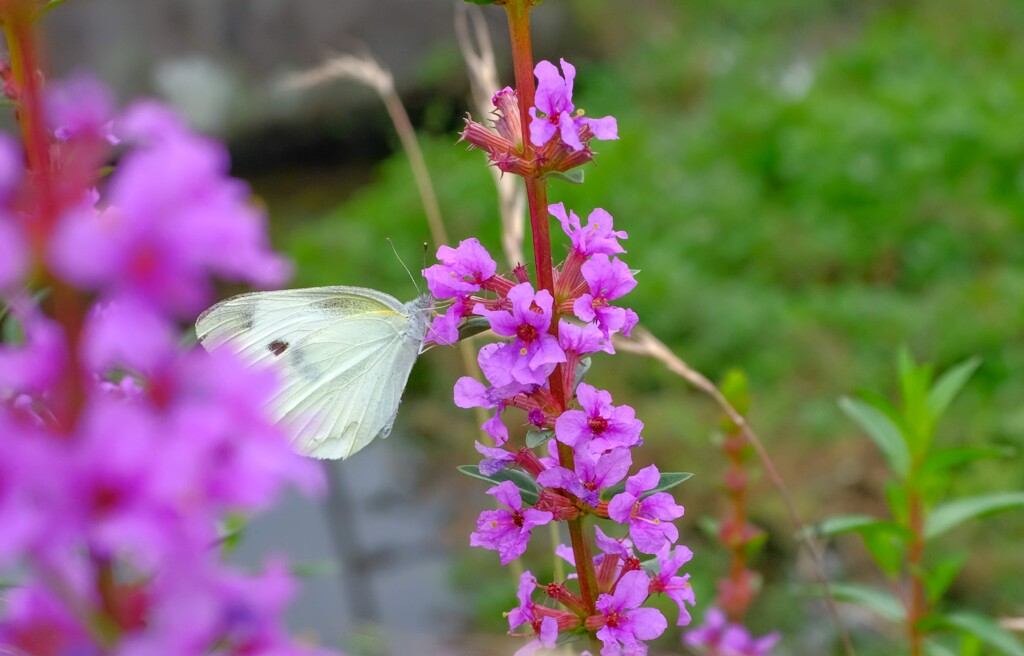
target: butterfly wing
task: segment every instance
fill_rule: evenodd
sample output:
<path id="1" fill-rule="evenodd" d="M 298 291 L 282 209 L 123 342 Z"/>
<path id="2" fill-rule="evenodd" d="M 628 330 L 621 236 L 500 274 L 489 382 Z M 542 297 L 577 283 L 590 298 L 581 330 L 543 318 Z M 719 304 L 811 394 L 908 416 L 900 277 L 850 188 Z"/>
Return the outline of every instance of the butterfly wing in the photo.
<path id="1" fill-rule="evenodd" d="M 274 413 L 290 433 L 295 448 L 305 454 L 320 458 L 346 458 L 361 449 L 376 437 L 389 434 L 403 391 L 427 330 L 432 306 L 427 296 L 403 305 L 391 296 L 375 290 L 350 287 L 329 287 L 245 294 L 223 301 L 203 314 L 197 322 L 197 332 L 205 348 L 230 347 L 250 364 L 273 366 L 279 371 L 283 384 L 270 403 Z"/>

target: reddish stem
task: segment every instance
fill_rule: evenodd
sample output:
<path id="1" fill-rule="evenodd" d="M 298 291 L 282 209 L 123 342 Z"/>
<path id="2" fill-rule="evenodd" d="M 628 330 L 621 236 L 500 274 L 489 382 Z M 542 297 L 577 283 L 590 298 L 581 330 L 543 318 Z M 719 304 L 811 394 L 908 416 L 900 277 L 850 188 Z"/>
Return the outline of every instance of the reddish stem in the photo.
<path id="1" fill-rule="evenodd" d="M 919 621 L 928 614 L 929 610 L 922 573 L 925 542 L 924 535 L 924 510 L 921 495 L 915 490 L 910 490 L 909 507 L 909 527 L 912 535 L 908 556 L 908 564 L 910 583 L 910 596 L 907 617 L 907 626 L 910 643 L 910 656 L 922 656 L 924 634 L 919 627 Z"/>
<path id="2" fill-rule="evenodd" d="M 534 149 L 529 139 L 529 110 L 534 104 L 536 89 L 534 78 L 529 13 L 534 3 L 530 0 L 507 0 L 504 5 L 507 13 L 511 41 L 516 88 L 519 104 L 524 153 L 528 159 Z M 546 181 L 535 177 L 525 177 L 525 181 L 528 201 L 538 290 L 543 289 L 554 295 L 553 265 L 548 215 Z M 569 533 L 579 578 L 580 592 L 588 614 L 594 614 L 597 588 L 590 546 L 583 529 L 582 519 L 568 520 Z M 562 367 L 558 365 L 549 379 L 552 397 L 559 412 L 564 411 L 572 394 L 571 389 L 565 389 L 563 382 Z M 571 447 L 558 443 L 560 462 L 567 468 L 573 468 L 573 453 Z M 558 312 L 554 308 L 550 331 L 557 336 Z"/>
<path id="3" fill-rule="evenodd" d="M 84 400 L 83 377 L 77 357 L 77 348 L 84 319 L 84 310 L 81 297 L 71 288 L 45 269 L 46 249 L 61 210 L 51 154 L 51 146 L 44 123 L 40 63 L 34 29 L 36 7 L 33 2 L 16 1 L 5 3 L 0 14 L 9 52 L 13 79 L 18 89 L 16 117 L 21 129 L 31 187 L 28 202 L 30 218 L 28 229 L 36 261 L 44 263 L 43 284 L 50 288 L 53 316 L 64 329 L 68 345 L 68 375 L 62 377 L 52 407 L 60 428 L 65 431 L 71 430 Z"/>

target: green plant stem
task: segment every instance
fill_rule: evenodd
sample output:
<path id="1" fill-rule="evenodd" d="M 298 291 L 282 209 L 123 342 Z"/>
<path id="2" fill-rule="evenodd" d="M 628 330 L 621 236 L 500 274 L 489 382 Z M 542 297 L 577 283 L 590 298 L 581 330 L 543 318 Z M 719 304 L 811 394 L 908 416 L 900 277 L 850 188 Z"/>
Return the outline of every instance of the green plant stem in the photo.
<path id="1" fill-rule="evenodd" d="M 508 0 L 504 5 L 507 14 L 525 155 L 529 155 L 532 148 L 529 138 L 529 108 L 534 106 L 535 88 L 529 14 L 533 0 Z M 528 176 L 525 180 L 527 194 L 538 289 L 547 290 L 554 296 L 551 247 L 548 215 L 546 181 Z M 577 570 L 581 597 L 589 614 L 594 614 L 597 589 L 590 546 L 583 529 L 582 518 L 567 521 Z M 562 366 L 558 365 L 550 378 L 551 392 L 559 411 L 565 411 L 571 392 L 563 388 Z M 559 455 L 564 467 L 573 468 L 573 456 L 571 447 L 558 443 Z M 557 334 L 557 308 L 552 315 L 551 332 Z"/>

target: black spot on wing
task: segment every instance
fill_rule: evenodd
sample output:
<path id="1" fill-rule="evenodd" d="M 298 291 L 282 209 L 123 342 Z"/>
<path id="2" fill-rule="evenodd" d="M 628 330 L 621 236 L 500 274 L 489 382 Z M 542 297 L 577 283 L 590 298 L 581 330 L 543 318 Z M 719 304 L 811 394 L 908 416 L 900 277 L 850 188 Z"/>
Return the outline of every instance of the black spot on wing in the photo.
<path id="1" fill-rule="evenodd" d="M 266 346 L 275 356 L 279 356 L 286 351 L 289 346 L 287 342 L 280 340 L 275 340 Z"/>

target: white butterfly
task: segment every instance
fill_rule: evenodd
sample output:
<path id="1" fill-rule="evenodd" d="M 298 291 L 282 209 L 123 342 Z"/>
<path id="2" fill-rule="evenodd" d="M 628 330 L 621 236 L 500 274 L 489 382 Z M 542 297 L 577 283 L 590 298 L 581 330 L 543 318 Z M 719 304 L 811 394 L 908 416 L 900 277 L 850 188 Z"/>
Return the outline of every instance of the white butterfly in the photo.
<path id="1" fill-rule="evenodd" d="M 328 287 L 248 293 L 224 300 L 205 311 L 198 319 L 195 328 L 201 344 L 208 350 L 227 347 L 239 354 L 249 365 L 266 364 L 276 367 L 282 386 L 270 403 L 273 412 L 291 436 L 293 447 L 305 455 L 329 459 L 348 458 L 376 438 L 389 436 L 407 379 L 421 349 L 433 315 L 433 299 L 425 294 L 405 304 L 385 293 L 365 288 L 337 286 Z"/>

